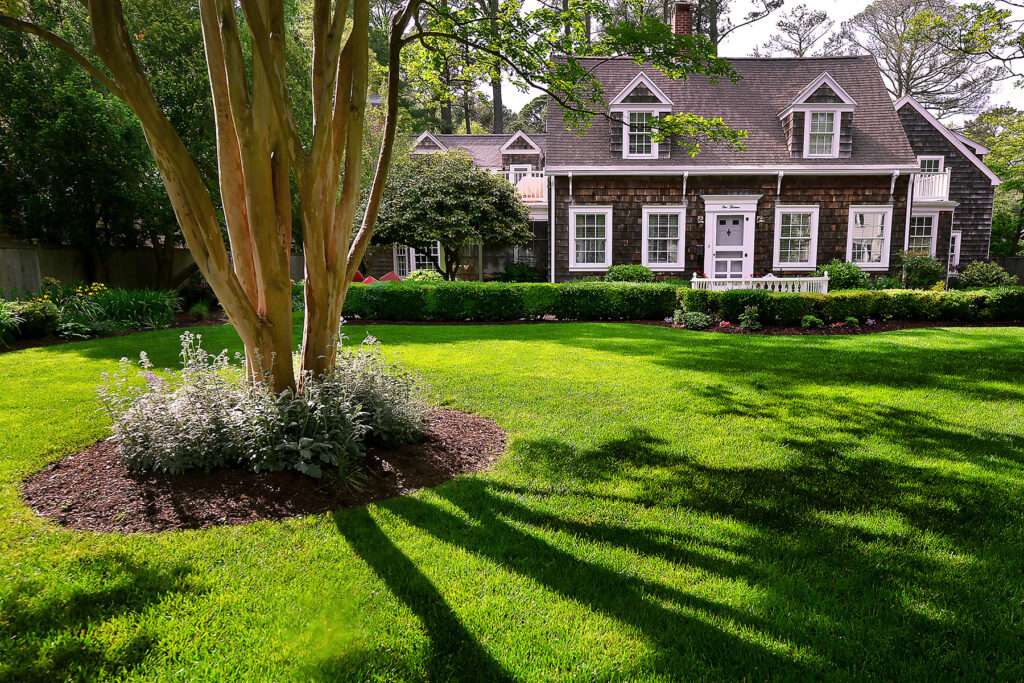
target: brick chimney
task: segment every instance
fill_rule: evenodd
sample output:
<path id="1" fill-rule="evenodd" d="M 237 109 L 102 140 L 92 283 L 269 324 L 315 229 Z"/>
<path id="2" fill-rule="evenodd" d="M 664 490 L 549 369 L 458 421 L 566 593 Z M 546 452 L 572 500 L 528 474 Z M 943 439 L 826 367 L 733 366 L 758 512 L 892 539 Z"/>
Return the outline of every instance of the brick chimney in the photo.
<path id="1" fill-rule="evenodd" d="M 677 1 L 674 7 L 673 26 L 673 33 L 680 35 L 692 35 L 693 31 L 693 3 L 686 1 Z"/>

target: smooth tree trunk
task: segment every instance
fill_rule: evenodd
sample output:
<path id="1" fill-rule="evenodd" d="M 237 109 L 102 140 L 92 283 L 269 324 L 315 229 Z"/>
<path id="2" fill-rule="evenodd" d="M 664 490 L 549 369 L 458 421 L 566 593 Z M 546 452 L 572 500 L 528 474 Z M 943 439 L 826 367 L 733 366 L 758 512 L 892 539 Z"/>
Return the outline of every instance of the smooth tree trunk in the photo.
<path id="1" fill-rule="evenodd" d="M 198 0 L 215 118 L 220 192 L 228 240 L 225 244 L 216 210 L 196 164 L 155 99 L 125 23 L 120 0 L 82 0 L 89 15 L 93 49 L 107 71 L 99 69 L 59 36 L 36 24 L 0 14 L 0 27 L 32 34 L 52 43 L 132 109 L 142 126 L 190 252 L 241 337 L 251 378 L 265 378 L 275 391 L 301 390 L 294 374 L 290 266 L 292 212 L 289 179 L 293 174 L 298 184 L 304 240 L 306 300 L 300 367 L 304 374 L 320 375 L 331 367 L 345 294 L 371 238 L 393 151 L 397 117 L 401 38 L 419 4 L 410 1 L 393 16 L 389 40 L 387 110 L 377 168 L 361 222 L 355 220 L 360 188 L 364 112 L 367 93 L 369 0 L 313 0 L 312 140 L 305 146 L 299 136 L 285 84 L 285 20 L 282 0 Z M 236 11 L 243 11 L 252 51 L 251 64 L 245 61 Z"/>

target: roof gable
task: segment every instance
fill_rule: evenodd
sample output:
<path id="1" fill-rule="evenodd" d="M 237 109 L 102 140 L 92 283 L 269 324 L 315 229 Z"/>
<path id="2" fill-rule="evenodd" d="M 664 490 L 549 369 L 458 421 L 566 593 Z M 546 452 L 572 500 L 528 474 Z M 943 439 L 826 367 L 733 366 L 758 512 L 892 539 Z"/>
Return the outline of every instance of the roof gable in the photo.
<path id="1" fill-rule="evenodd" d="M 609 103 L 613 107 L 628 104 L 658 105 L 673 106 L 672 100 L 641 70 Z"/>
<path id="2" fill-rule="evenodd" d="M 414 142 L 413 148 L 413 153 L 419 154 L 440 152 L 448 149 L 438 138 L 428 131 L 424 131 Z"/>
<path id="3" fill-rule="evenodd" d="M 821 102 L 834 102 L 839 104 L 856 105 L 857 103 L 849 93 L 827 72 L 824 72 L 801 90 L 790 104 L 791 107 L 806 104 L 811 104 Z"/>
<path id="4" fill-rule="evenodd" d="M 952 131 L 935 118 L 927 109 L 911 96 L 905 96 L 896 102 L 894 106 L 897 111 L 906 106 L 910 106 L 938 131 L 965 157 L 990 179 L 994 187 L 1002 183 L 1001 179 L 978 158 L 961 139 L 959 135 Z"/>
<path id="5" fill-rule="evenodd" d="M 518 154 L 539 155 L 543 154 L 541 149 L 524 131 L 519 131 L 510 138 L 500 149 L 501 154 Z"/>

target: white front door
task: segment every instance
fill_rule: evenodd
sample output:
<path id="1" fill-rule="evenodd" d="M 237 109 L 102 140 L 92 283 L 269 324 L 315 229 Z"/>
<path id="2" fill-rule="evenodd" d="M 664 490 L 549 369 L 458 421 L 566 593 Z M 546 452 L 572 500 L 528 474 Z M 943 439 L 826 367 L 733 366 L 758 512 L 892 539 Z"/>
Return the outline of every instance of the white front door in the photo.
<path id="1" fill-rule="evenodd" d="M 709 223 L 707 252 L 705 263 L 705 275 L 718 279 L 724 278 L 735 279 L 752 276 L 753 263 L 753 249 L 754 213 L 709 213 L 706 219 Z"/>

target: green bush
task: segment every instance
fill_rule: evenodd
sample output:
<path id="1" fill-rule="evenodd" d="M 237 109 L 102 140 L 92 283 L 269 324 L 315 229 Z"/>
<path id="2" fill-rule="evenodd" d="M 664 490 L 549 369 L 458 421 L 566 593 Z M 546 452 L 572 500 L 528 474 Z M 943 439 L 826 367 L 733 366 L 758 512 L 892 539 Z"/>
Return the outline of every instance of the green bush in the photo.
<path id="1" fill-rule="evenodd" d="M 704 313 L 710 315 L 717 315 L 720 310 L 720 297 L 723 292 L 699 289 L 680 289 L 678 292 L 678 301 L 679 305 L 684 311 Z"/>
<path id="2" fill-rule="evenodd" d="M 405 280 L 409 282 L 444 282 L 444 277 L 441 273 L 434 269 L 419 269 L 409 273 Z"/>
<path id="3" fill-rule="evenodd" d="M 901 251 L 894 261 L 893 268 L 901 272 L 903 284 L 910 289 L 927 289 L 931 287 L 938 281 L 943 280 L 945 273 L 945 266 L 937 259 L 924 253 Z"/>
<path id="4" fill-rule="evenodd" d="M 801 327 L 805 329 L 818 329 L 823 328 L 825 324 L 823 320 L 813 315 L 805 315 L 801 321 Z"/>
<path id="5" fill-rule="evenodd" d="M 528 264 L 518 262 L 509 265 L 503 273 L 498 276 L 498 281 L 508 283 L 516 283 L 541 282 L 543 278 L 540 272 L 534 267 Z"/>
<path id="6" fill-rule="evenodd" d="M 996 287 L 1008 287 L 1016 284 L 1016 279 L 998 264 L 991 261 L 975 261 L 959 269 L 958 282 L 959 287 L 966 289 Z"/>
<path id="7" fill-rule="evenodd" d="M 817 277 L 823 276 L 827 271 L 829 278 L 829 291 L 849 289 L 864 289 L 869 287 L 869 277 L 860 267 L 854 264 L 836 259 L 826 265 L 818 266 L 813 275 Z"/>
<path id="8" fill-rule="evenodd" d="M 855 317 L 849 317 L 843 322 L 843 326 L 850 329 L 859 329 L 860 325 L 860 321 Z"/>
<path id="9" fill-rule="evenodd" d="M 894 277 L 886 275 L 878 278 L 871 283 L 874 289 L 878 290 L 895 289 L 903 289 L 904 285 L 902 281 Z"/>
<path id="10" fill-rule="evenodd" d="M 740 328 L 747 332 L 754 332 L 762 329 L 763 325 L 760 320 L 760 314 L 758 305 L 751 305 L 745 307 L 744 311 L 738 316 Z"/>
<path id="11" fill-rule="evenodd" d="M 606 282 L 621 282 L 648 283 L 654 281 L 654 274 L 649 268 L 636 264 L 621 264 L 609 267 L 604 278 Z"/>
<path id="12" fill-rule="evenodd" d="M 100 307 L 106 320 L 113 322 L 116 326 L 128 329 L 138 329 L 147 327 L 162 328 L 173 324 L 178 306 L 178 299 L 172 291 L 105 289 L 92 295 L 91 299 Z"/>
<path id="13" fill-rule="evenodd" d="M 189 314 L 193 316 L 197 320 L 203 320 L 209 316 L 210 311 L 208 302 L 200 301 L 191 306 L 188 311 Z"/>
<path id="14" fill-rule="evenodd" d="M 772 311 L 774 315 L 774 322 L 780 325 L 791 326 L 800 324 L 804 317 L 814 313 L 816 304 L 822 295 L 807 293 L 778 293 L 772 295 Z"/>
<path id="15" fill-rule="evenodd" d="M 768 324 L 774 321 L 774 306 L 773 293 L 766 290 L 739 289 L 722 291 L 719 298 L 719 313 L 721 318 L 736 323 L 749 307 L 754 307 L 762 324 Z"/>
<path id="16" fill-rule="evenodd" d="M 0 345 L 6 346 L 17 336 L 20 325 L 23 321 L 14 302 L 9 302 L 0 300 Z"/>
<path id="17" fill-rule="evenodd" d="M 14 315 L 21 319 L 17 332 L 15 336 L 20 339 L 31 339 L 49 336 L 56 333 L 59 322 L 59 311 L 57 305 L 48 299 L 38 298 L 26 301 L 13 302 L 12 311 Z"/>
<path id="18" fill-rule="evenodd" d="M 687 329 L 696 330 L 704 330 L 708 329 L 712 326 L 714 321 L 712 317 L 706 314 L 698 312 L 687 312 L 677 309 L 673 317 L 674 323 Z"/>
<path id="19" fill-rule="evenodd" d="M 877 292 L 869 290 L 847 290 L 834 293 L 830 292 L 816 302 L 816 315 L 829 322 L 841 322 L 850 317 L 861 319 L 871 318 L 878 300 Z"/>

